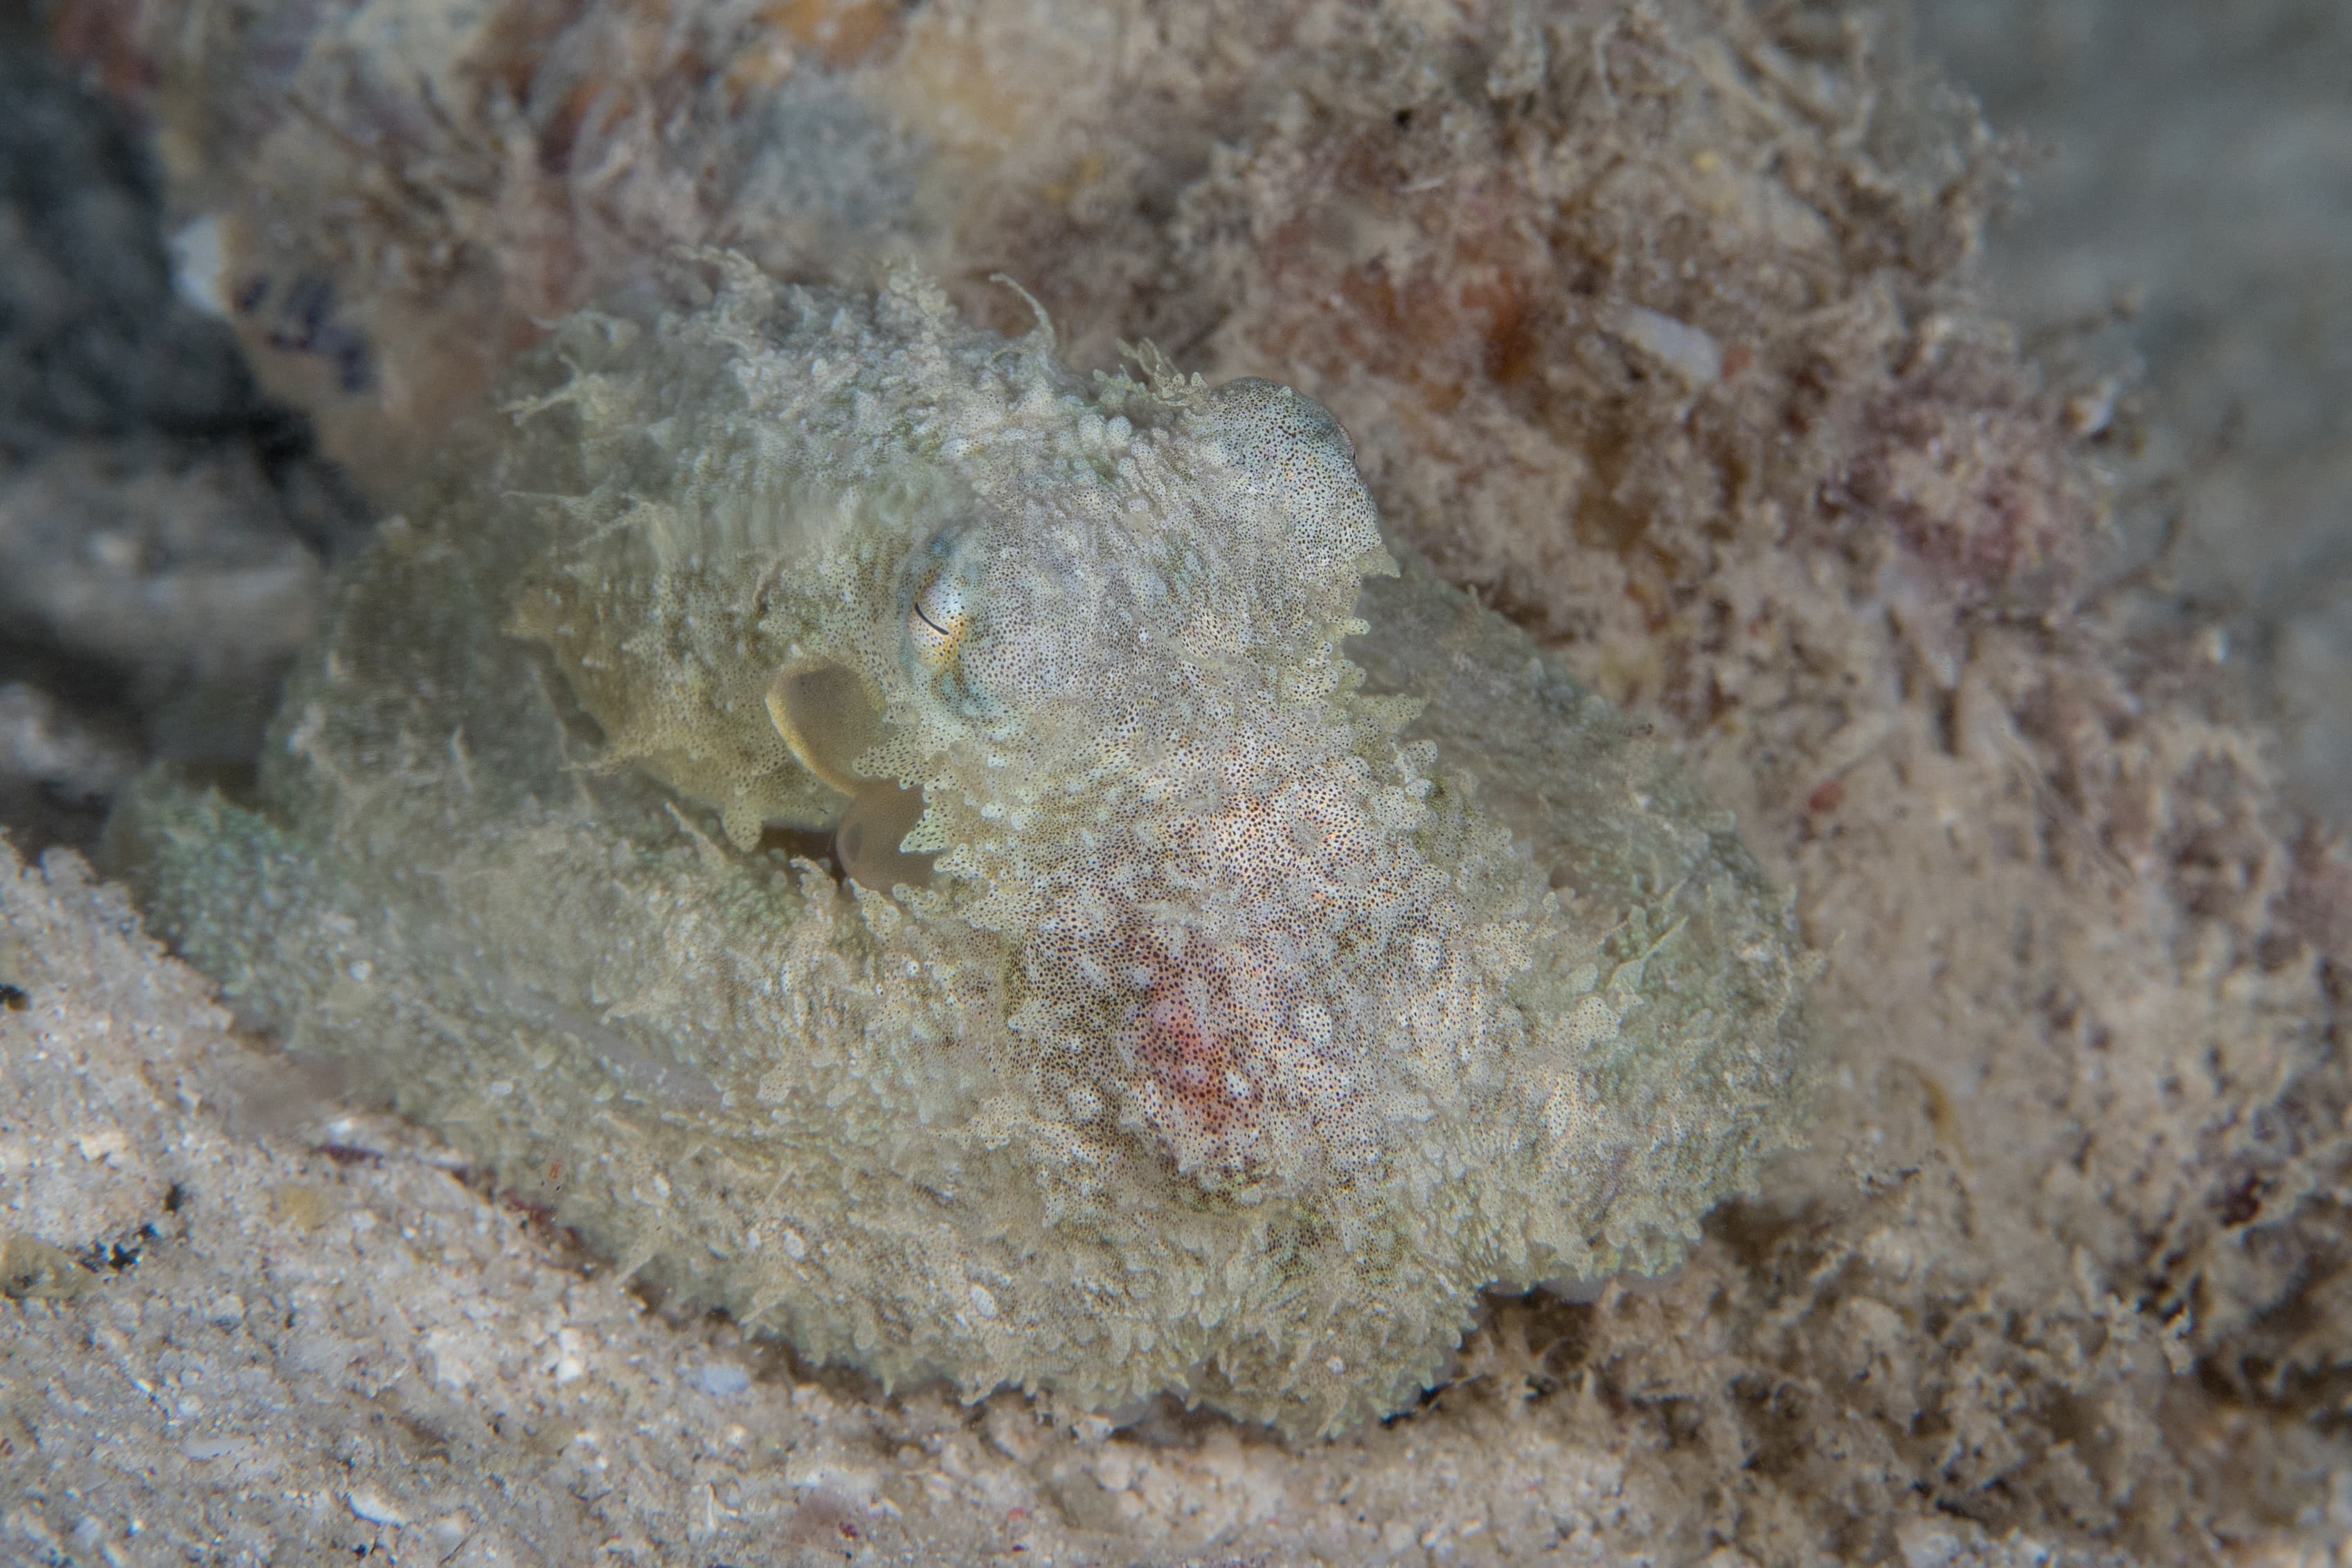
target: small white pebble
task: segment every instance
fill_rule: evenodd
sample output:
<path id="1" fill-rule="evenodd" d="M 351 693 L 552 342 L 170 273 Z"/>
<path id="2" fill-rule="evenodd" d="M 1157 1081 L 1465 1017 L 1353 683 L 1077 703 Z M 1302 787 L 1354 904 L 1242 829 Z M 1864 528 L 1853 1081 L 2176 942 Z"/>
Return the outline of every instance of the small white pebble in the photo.
<path id="1" fill-rule="evenodd" d="M 751 1381 L 748 1372 L 741 1366 L 730 1361 L 714 1361 L 695 1368 L 689 1375 L 689 1380 L 699 1391 L 717 1398 L 730 1398 L 740 1395 L 748 1389 Z"/>
<path id="2" fill-rule="evenodd" d="M 224 284 L 226 275 L 225 250 L 218 217 L 204 214 L 183 225 L 166 241 L 173 261 L 173 282 L 175 293 L 188 305 L 211 316 L 225 317 L 230 313 Z"/>
<path id="3" fill-rule="evenodd" d="M 1664 363 L 1693 386 L 1706 385 L 1722 377 L 1722 350 L 1715 339 L 1705 330 L 1662 313 L 1637 306 L 1626 308 L 1621 329 L 1627 340 Z"/>
<path id="4" fill-rule="evenodd" d="M 558 1354 L 552 1371 L 553 1380 L 559 1385 L 568 1384 L 585 1375 L 583 1340 L 577 1330 L 564 1327 L 555 1335 Z"/>

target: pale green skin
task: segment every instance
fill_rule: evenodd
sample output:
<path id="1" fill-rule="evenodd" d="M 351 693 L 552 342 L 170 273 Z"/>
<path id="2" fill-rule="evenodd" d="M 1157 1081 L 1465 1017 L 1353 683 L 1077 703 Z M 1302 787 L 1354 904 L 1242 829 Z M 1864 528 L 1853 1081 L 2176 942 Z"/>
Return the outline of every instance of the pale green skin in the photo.
<path id="1" fill-rule="evenodd" d="M 1054 363 L 1045 330 L 1012 344 L 965 326 L 927 284 L 902 275 L 875 298 L 785 291 L 730 261 L 713 305 L 646 327 L 581 317 L 517 375 L 507 408 L 469 426 L 347 580 L 330 627 L 291 682 L 251 809 L 151 777 L 116 826 L 159 926 L 296 1051 L 342 1054 L 377 1071 L 396 1098 L 633 1270 L 889 1383 L 944 1376 L 970 1398 L 1009 1382 L 1108 1411 L 1162 1390 L 1304 1437 L 1398 1410 L 1438 1375 L 1486 1289 L 1671 1266 L 1709 1208 L 1793 1136 L 1809 1066 L 1796 997 L 1809 965 L 1779 894 L 1667 758 L 1498 618 L 1416 568 L 1396 577 L 1343 434 L 1312 402 L 1265 382 L 1077 382 Z M 783 745 L 762 697 L 780 670 L 832 665 L 885 722 L 831 771 L 922 787 L 928 810 L 905 849 L 940 854 L 929 888 L 863 889 L 759 840 L 762 823 L 826 824 L 845 802 Z M 934 665 L 910 610 L 918 594 L 970 612 L 960 663 Z"/>

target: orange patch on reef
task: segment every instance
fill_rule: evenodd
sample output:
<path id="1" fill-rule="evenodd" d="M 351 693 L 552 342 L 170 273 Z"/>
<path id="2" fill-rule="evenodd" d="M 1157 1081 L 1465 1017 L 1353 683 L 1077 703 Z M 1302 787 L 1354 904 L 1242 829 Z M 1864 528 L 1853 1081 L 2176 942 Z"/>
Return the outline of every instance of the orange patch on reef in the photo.
<path id="1" fill-rule="evenodd" d="M 812 54 L 835 68 L 850 67 L 865 59 L 889 36 L 898 21 L 901 7 L 890 0 L 778 0 L 760 12 L 760 22 L 781 32 L 795 47 Z"/>
<path id="2" fill-rule="evenodd" d="M 1042 82 L 1009 80 L 997 67 L 969 17 L 957 17 L 937 7 L 919 11 L 907 25 L 907 43 L 899 52 L 887 92 L 901 112 L 943 147 L 990 164 L 1024 141 L 1052 106 L 1050 91 Z"/>
<path id="3" fill-rule="evenodd" d="M 77 65 L 110 99 L 144 108 L 148 96 L 162 82 L 162 71 L 139 36 L 139 8 L 113 0 L 58 0 L 49 16 L 49 35 L 58 57 Z"/>
<path id="4" fill-rule="evenodd" d="M 1265 270 L 1286 298 L 1328 301 L 1334 309 L 1267 325 L 1264 345 L 1282 360 L 1314 365 L 1330 383 L 1343 383 L 1368 372 L 1413 390 L 1423 410 L 1445 417 L 1480 391 L 1542 399 L 1545 362 L 1559 352 L 1560 283 L 1534 196 L 1506 172 L 1459 172 L 1435 179 L 1418 177 L 1402 147 L 1383 130 L 1369 130 L 1322 153 L 1320 183 L 1340 199 L 1297 214 L 1270 232 L 1261 251 Z M 1355 228 L 1328 215 L 1335 211 L 1363 215 Z"/>

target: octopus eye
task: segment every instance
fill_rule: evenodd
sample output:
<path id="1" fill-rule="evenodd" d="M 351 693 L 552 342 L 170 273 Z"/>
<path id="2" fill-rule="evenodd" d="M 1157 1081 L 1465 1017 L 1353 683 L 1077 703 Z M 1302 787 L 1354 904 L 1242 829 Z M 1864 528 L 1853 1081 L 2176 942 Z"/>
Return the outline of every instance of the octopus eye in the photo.
<path id="1" fill-rule="evenodd" d="M 908 619 L 908 633 L 921 662 L 935 672 L 944 670 L 954 663 L 969 630 L 970 613 L 964 586 L 947 571 L 935 573 L 914 597 Z"/>

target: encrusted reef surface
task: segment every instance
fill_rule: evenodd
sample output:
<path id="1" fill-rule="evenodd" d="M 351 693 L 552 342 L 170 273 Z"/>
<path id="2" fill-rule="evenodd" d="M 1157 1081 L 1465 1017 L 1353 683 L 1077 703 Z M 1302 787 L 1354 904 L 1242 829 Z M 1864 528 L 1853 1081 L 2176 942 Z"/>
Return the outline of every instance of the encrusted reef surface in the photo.
<path id="1" fill-rule="evenodd" d="M 1811 966 L 1779 894 L 1670 761 L 1496 616 L 1419 570 L 1354 616 L 1365 571 L 1395 573 L 1343 434 L 1318 406 L 1274 382 L 1103 380 L 1090 395 L 1054 361 L 1045 327 L 1013 343 L 964 326 L 933 286 L 901 272 L 877 296 L 782 290 L 736 258 L 707 307 L 643 326 L 597 314 L 571 322 L 450 451 L 349 575 L 327 633 L 291 680 L 252 810 L 155 779 L 120 813 L 112 844 L 163 934 L 298 1051 L 341 1053 L 635 1272 L 896 1384 L 944 1375 L 971 1398 L 1009 1382 L 1109 1411 L 1167 1391 L 1306 1437 L 1399 1412 L 1438 1378 L 1484 1288 L 1672 1268 L 1702 1217 L 1796 1129 L 1809 1074 L 1797 988 Z M 770 827 L 832 830 L 844 880 L 762 841 Z M 1349 632 L 1383 695 L 1338 647 Z"/>
<path id="2" fill-rule="evenodd" d="M 656 278 L 678 243 L 734 246 L 782 278 L 854 284 L 877 252 L 914 254 L 970 317 L 1016 336 L 1028 311 L 991 273 L 1032 290 L 1082 371 L 1140 335 L 1211 378 L 1278 378 L 1337 413 L 1396 539 L 1501 610 L 1681 757 L 1795 904 L 1802 938 L 1831 958 L 1808 1003 L 1831 1065 L 1803 1150 L 1714 1217 L 1680 1272 L 1650 1287 L 1491 1301 L 1446 1385 L 1412 1414 L 1322 1443 L 1165 1411 L 1114 1432 L 1052 1396 L 997 1395 L 974 1411 L 722 1344 L 756 1375 L 724 1405 L 699 1402 L 718 1325 L 631 1322 L 625 1296 L 402 1151 L 288 1176 L 336 1197 L 322 1231 L 274 1223 L 249 1160 L 389 1134 L 238 1132 L 198 1080 L 156 1067 L 181 1023 L 127 1033 L 121 976 L 213 1030 L 183 970 L 114 946 L 89 981 L 67 935 L 31 947 L 28 1012 L 5 1015 L 13 1082 L 45 1085 L 9 1155 L 10 1223 L 68 1252 L 153 1225 L 140 1262 L 10 1317 L 10 1529 L 112 1543 L 217 1478 L 169 1458 L 127 1478 L 107 1456 L 161 1448 L 230 1471 L 251 1541 L 292 1541 L 327 1514 L 399 1549 L 722 1562 L 832 1549 L 874 1560 L 980 1560 L 1014 1545 L 1066 1561 L 2324 1562 L 2352 1520 L 2338 1409 L 2350 1367 L 2343 1036 L 2352 885 L 2331 841 L 2286 810 L 2223 677 L 2184 645 L 2116 640 L 2087 583 L 2105 420 L 2035 380 L 1969 294 L 1969 262 L 2004 167 L 1969 113 L 1909 68 L 1863 10 L 1719 5 L 1109 6 L 973 4 L 430 8 L 375 6 L 63 6 L 67 47 L 152 117 L 212 281 L 263 376 L 386 495 L 518 350 L 576 304 Z M 64 868 L 6 895 L 63 933 L 107 932 Z M 345 1433 L 342 1479 L 311 1469 L 290 1408 Z M 28 1295 L 61 1276 L 23 1249 Z"/>

